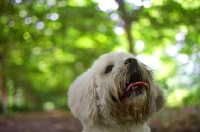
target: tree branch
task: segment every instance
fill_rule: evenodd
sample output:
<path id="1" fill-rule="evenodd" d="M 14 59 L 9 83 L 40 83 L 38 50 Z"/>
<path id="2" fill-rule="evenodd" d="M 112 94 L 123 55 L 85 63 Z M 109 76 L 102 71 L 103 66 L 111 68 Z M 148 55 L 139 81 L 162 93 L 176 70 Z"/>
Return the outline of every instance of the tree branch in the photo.
<path id="1" fill-rule="evenodd" d="M 129 20 L 129 16 L 128 16 L 125 8 L 125 4 L 123 0 L 116 0 L 116 2 L 117 2 L 119 6 L 118 10 L 121 14 L 121 17 L 125 24 L 124 23 L 124 28 L 126 32 L 127 36 L 127 38 L 129 45 L 129 52 L 134 54 L 133 45 L 133 40 L 131 34 L 131 26 L 132 22 L 130 18 Z"/>

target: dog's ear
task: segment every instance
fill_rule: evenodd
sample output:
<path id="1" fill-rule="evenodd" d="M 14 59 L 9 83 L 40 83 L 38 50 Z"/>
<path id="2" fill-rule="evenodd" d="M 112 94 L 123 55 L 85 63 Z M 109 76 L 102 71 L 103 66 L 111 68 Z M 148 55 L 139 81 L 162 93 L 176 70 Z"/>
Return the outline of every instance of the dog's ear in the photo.
<path id="1" fill-rule="evenodd" d="M 156 83 L 154 83 L 154 86 L 156 93 L 155 101 L 156 105 L 156 111 L 158 111 L 162 109 L 165 105 L 166 102 L 165 97 L 163 91 L 160 86 Z"/>
<path id="2" fill-rule="evenodd" d="M 151 88 L 150 97 L 151 102 L 150 105 L 151 103 L 150 108 L 150 115 L 153 115 L 164 107 L 166 102 L 165 97 L 163 91 L 159 85 L 154 81 L 153 82 L 151 85 L 150 90 Z"/>
<path id="3" fill-rule="evenodd" d="M 68 94 L 68 105 L 73 115 L 78 118 L 84 124 L 90 125 L 94 125 L 97 119 L 97 110 L 98 112 L 96 100 L 97 100 L 96 88 L 95 79 L 92 73 L 91 72 L 90 74 L 91 70 L 89 70 L 77 78 L 71 86 L 70 86 Z"/>

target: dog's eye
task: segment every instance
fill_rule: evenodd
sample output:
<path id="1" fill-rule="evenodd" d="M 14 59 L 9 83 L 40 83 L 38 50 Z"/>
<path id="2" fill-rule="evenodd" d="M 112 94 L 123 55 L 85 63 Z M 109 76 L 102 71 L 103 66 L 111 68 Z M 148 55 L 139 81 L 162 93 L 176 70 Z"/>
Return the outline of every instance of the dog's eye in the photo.
<path id="1" fill-rule="evenodd" d="M 112 71 L 113 65 L 110 65 L 106 67 L 105 73 L 108 73 Z"/>

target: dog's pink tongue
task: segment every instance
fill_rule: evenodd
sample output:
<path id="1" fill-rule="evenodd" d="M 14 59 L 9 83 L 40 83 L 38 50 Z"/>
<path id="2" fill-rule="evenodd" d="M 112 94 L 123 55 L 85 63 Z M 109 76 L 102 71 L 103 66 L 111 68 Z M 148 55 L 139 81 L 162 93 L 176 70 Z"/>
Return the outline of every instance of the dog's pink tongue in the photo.
<path id="1" fill-rule="evenodd" d="M 141 82 L 134 82 L 136 83 L 132 83 L 127 87 L 129 88 L 126 88 L 125 92 L 129 91 L 133 86 L 138 86 L 147 87 L 149 85 L 147 83 Z"/>

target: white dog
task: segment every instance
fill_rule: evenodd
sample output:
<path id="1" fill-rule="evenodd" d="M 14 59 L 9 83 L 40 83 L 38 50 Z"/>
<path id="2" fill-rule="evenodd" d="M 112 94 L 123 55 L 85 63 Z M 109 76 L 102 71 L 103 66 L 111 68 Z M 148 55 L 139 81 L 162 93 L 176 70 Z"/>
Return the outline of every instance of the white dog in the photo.
<path id="1" fill-rule="evenodd" d="M 146 65 L 142 63 L 138 60 L 131 54 L 122 52 L 118 53 L 110 53 L 102 55 L 99 59 L 95 61 L 92 67 L 76 79 L 69 89 L 68 96 L 68 104 L 71 110 L 72 114 L 80 120 L 83 126 L 83 132 L 150 132 L 150 128 L 148 127 L 147 123 L 151 116 L 164 107 L 165 103 L 163 92 L 159 86 L 153 78 L 152 72 Z"/>

